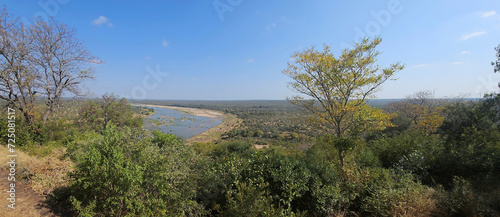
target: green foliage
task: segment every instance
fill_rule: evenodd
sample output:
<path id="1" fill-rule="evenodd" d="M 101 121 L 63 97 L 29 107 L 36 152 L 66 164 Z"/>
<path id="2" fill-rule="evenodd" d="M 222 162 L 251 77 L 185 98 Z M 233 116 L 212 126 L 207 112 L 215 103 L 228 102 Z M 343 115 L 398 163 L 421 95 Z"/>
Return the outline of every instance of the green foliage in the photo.
<path id="1" fill-rule="evenodd" d="M 496 54 L 497 61 L 496 59 L 496 61 L 491 63 L 494 67 L 494 72 L 497 73 L 495 72 L 500 72 L 500 45 L 499 45 L 495 48 Z"/>
<path id="2" fill-rule="evenodd" d="M 314 163 L 319 164 L 333 163 L 338 160 L 337 159 L 338 153 L 337 149 L 333 146 L 320 140 L 317 142 L 310 148 L 306 151 L 306 160 Z"/>
<path id="3" fill-rule="evenodd" d="M 86 126 L 84 129 L 105 130 L 108 123 L 112 123 L 118 127 L 123 127 L 125 126 L 137 128 L 142 126 L 142 122 L 143 120 L 139 117 L 132 115 L 134 114 L 131 106 L 125 98 L 119 99 L 113 94 L 104 94 L 100 100 L 89 100 L 81 105 L 79 113 L 81 118 L 79 118 L 80 124 Z"/>
<path id="4" fill-rule="evenodd" d="M 247 217 L 270 216 L 268 217 L 281 216 L 295 216 L 279 208 L 275 208 L 273 204 L 270 196 L 266 189 L 267 184 L 263 183 L 256 185 L 249 183 L 236 183 L 235 185 L 236 189 L 228 191 L 226 196 L 227 198 L 227 203 L 222 211 L 220 212 L 221 216 Z"/>
<path id="5" fill-rule="evenodd" d="M 453 188 L 448 192 L 446 194 L 442 201 L 442 204 L 452 216 L 492 216 L 491 210 L 489 210 L 488 203 L 485 199 L 474 190 L 470 182 L 459 177 L 454 177 L 453 182 Z"/>
<path id="6" fill-rule="evenodd" d="M 183 144 L 183 139 L 172 134 L 165 134 L 159 131 L 156 130 L 152 132 L 153 136 L 153 137 L 151 140 L 152 143 L 158 145 L 159 148 L 163 148 L 165 146 L 178 146 Z"/>
<path id="7" fill-rule="evenodd" d="M 366 182 L 366 188 L 368 195 L 362 198 L 361 213 L 372 216 L 401 216 L 405 215 L 410 216 L 428 216 L 437 210 L 437 203 L 435 191 L 427 187 L 422 185 L 414 180 L 413 176 L 404 173 L 402 174 L 394 173 L 394 171 L 382 170 L 370 170 L 369 178 Z"/>
<path id="8" fill-rule="evenodd" d="M 380 160 L 383 167 L 390 168 L 401 167 L 401 169 L 405 169 L 411 171 L 416 171 L 420 168 L 424 168 L 426 166 L 422 164 L 416 165 L 412 165 L 415 167 L 406 167 L 402 165 L 403 161 L 412 160 L 415 155 L 425 153 L 422 157 L 429 160 L 432 159 L 435 152 L 443 145 L 439 145 L 441 140 L 434 136 L 428 136 L 416 131 L 408 130 L 401 134 L 390 137 L 382 134 L 380 137 L 369 142 L 372 151 Z"/>
<path id="9" fill-rule="evenodd" d="M 144 215 L 149 216 L 158 214 L 172 216 L 201 215 L 203 210 L 194 200 L 194 184 L 190 176 L 193 154 L 186 146 L 173 144 L 160 148 L 149 143 L 125 128 L 123 132 L 118 132 L 113 125 L 109 125 L 105 131 L 103 137 L 88 145 L 83 153 L 77 157 L 78 164 L 72 176 L 75 181 L 71 184 L 72 194 L 71 199 L 75 209 L 81 216 L 119 216 Z"/>

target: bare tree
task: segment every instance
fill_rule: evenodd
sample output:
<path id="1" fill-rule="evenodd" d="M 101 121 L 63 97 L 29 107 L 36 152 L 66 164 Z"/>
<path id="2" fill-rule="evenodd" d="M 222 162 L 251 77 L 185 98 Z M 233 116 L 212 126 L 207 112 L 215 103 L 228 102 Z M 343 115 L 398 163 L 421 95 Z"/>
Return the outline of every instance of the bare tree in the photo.
<path id="1" fill-rule="evenodd" d="M 48 22 L 36 18 L 33 25 L 26 26 L 17 19 L 13 19 L 4 8 L 0 13 L 0 99 L 5 101 L 22 111 L 29 125 L 33 128 L 35 127 L 35 99 L 39 94 L 47 97 L 46 108 L 43 117 L 44 124 L 52 112 L 59 106 L 60 100 L 65 92 L 70 92 L 80 97 L 82 81 L 94 78 L 94 69 L 92 65 L 102 62 L 88 51 L 81 41 L 76 38 L 76 30 L 51 18 Z"/>
<path id="2" fill-rule="evenodd" d="M 97 58 L 93 56 L 76 36 L 76 30 L 51 18 L 47 23 L 39 18 L 30 29 L 34 44 L 32 51 L 33 56 L 32 60 L 37 72 L 40 76 L 39 83 L 40 87 L 47 98 L 46 110 L 43 118 L 44 124 L 51 113 L 59 106 L 60 100 L 65 91 L 70 92 L 78 96 L 81 94 L 80 90 L 80 86 L 82 82 L 88 79 L 94 79 L 94 71 L 92 64 L 101 62 Z"/>
<path id="3" fill-rule="evenodd" d="M 29 126 L 34 130 L 35 124 L 34 103 L 37 85 L 36 83 L 37 75 L 34 71 L 33 67 L 30 63 L 31 58 L 30 55 L 31 45 L 33 41 L 30 36 L 29 29 L 24 26 L 18 19 L 13 19 L 4 8 L 0 13 L 0 99 L 6 101 L 10 106 L 14 106 L 22 112 Z"/>

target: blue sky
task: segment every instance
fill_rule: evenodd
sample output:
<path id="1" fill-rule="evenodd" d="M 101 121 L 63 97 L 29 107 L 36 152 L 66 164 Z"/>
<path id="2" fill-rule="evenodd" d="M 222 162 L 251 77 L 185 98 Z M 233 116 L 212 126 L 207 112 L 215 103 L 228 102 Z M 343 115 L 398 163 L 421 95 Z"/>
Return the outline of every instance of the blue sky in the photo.
<path id="1" fill-rule="evenodd" d="M 145 99 L 230 100 L 265 99 L 282 99 L 296 94 L 286 87 L 290 79 L 280 72 L 285 69 L 292 53 L 315 45 L 330 44 L 336 54 L 364 36 L 381 36 L 384 42 L 377 48 L 382 52 L 378 61 L 381 66 L 399 61 L 406 64 L 406 68 L 397 74 L 398 80 L 386 82 L 381 91 L 377 93 L 378 98 L 401 98 L 421 90 L 433 90 L 437 97 L 452 97 L 462 95 L 469 97 L 481 97 L 485 92 L 498 91 L 499 74 L 494 74 L 490 63 L 495 57 L 494 47 L 500 44 L 500 0 L 473 1 L 397 0 L 363 1 L 320 0 L 311 1 L 277 0 L 190 0 L 135 1 L 129 0 L 116 1 L 76 0 L 1 0 L 11 14 L 29 20 L 36 16 L 50 16 L 77 29 L 78 38 L 84 41 L 87 48 L 106 63 L 96 66 L 96 80 L 86 84 L 86 88 L 98 95 L 109 92 L 130 98 Z"/>

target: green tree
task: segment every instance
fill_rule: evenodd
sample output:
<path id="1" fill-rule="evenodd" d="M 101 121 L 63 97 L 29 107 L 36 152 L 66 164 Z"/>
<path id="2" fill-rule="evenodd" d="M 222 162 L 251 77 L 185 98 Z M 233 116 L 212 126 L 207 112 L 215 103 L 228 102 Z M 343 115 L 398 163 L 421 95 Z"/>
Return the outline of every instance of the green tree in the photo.
<path id="1" fill-rule="evenodd" d="M 345 49 L 339 57 L 335 56 L 326 44 L 321 52 L 312 47 L 301 52 L 297 52 L 292 55 L 293 60 L 288 63 L 288 68 L 282 72 L 294 80 L 289 84 L 290 88 L 308 97 L 296 96 L 287 99 L 292 103 L 303 108 L 312 114 L 311 123 L 315 123 L 327 133 L 335 135 L 342 144 L 337 147 L 341 166 L 343 166 L 346 140 L 353 140 L 361 133 L 366 131 L 380 129 L 390 126 L 389 115 L 384 114 L 381 110 L 366 105 L 367 100 L 374 97 L 374 93 L 379 90 L 382 84 L 393 76 L 395 72 L 402 70 L 404 66 L 398 62 L 385 68 L 375 64 L 376 58 L 381 53 L 374 49 L 381 41 L 380 37 L 372 40 L 364 39 L 361 43 L 357 43 L 354 49 Z"/>
<path id="2" fill-rule="evenodd" d="M 499 45 L 495 48 L 497 60 L 496 61 L 491 63 L 494 67 L 494 72 L 497 73 L 495 72 L 500 72 L 500 45 Z"/>
<path id="3" fill-rule="evenodd" d="M 119 127 L 128 126 L 133 127 L 137 127 L 141 126 L 142 122 L 141 118 L 133 115 L 132 107 L 129 103 L 125 98 L 119 99 L 115 95 L 111 94 L 105 94 L 98 100 L 89 100 L 82 105 L 79 112 L 81 120 L 89 127 L 93 129 L 105 129 L 109 122 L 110 122 Z"/>

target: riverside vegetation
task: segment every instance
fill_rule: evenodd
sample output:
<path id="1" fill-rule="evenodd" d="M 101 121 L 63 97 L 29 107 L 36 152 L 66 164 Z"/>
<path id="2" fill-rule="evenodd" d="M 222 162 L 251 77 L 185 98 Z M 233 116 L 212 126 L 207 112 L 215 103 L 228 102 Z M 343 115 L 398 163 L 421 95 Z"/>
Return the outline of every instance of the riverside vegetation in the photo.
<path id="1" fill-rule="evenodd" d="M 367 83 L 374 90 L 403 66 L 397 63 L 387 68 L 372 67 L 377 53 L 374 49 L 381 40 L 366 40 L 359 43 L 355 49 L 345 51 L 336 59 L 326 46 L 322 52 L 310 49 L 294 54 L 294 60 L 284 72 L 296 82 L 292 86 L 306 95 L 324 94 L 311 97 L 317 101 L 295 97 L 288 102 L 147 102 L 156 104 L 192 107 L 216 110 L 237 116 L 241 121 L 235 128 L 225 133 L 214 142 L 197 142 L 186 146 L 185 140 L 174 135 L 143 129 L 143 118 L 155 111 L 132 107 L 127 100 L 108 93 L 97 99 L 38 99 L 36 94 L 22 102 L 22 97 L 4 99 L 7 105 L 24 112 L 17 112 L 16 142 L 21 162 L 18 166 L 17 179 L 27 182 L 35 191 L 48 194 L 45 203 L 56 215 L 69 216 L 499 216 L 500 210 L 500 94 L 490 94 L 479 100 L 439 100 L 429 91 L 419 92 L 404 99 L 375 107 L 367 104 L 372 92 L 361 92 Z M 29 56 L 17 56 L 27 61 L 14 68 L 6 58 L 6 52 L 15 52 L 16 42 L 1 48 L 2 85 L 38 83 L 37 79 L 25 80 L 20 77 L 37 71 L 24 66 L 32 60 Z M 0 135 L 3 146 L 7 140 L 7 119 L 1 118 Z M 364 64 L 374 71 L 344 71 L 350 64 Z M 12 85 L 19 89 L 10 94 L 26 93 L 23 88 L 35 88 L 41 85 Z M 6 12 L 2 16 L 1 33 L 6 34 Z M 355 88 L 349 94 L 341 93 L 342 88 Z M 340 87 L 334 81 L 343 81 L 351 85 Z M 494 65 L 497 72 L 500 59 L 500 48 L 497 48 L 499 60 Z M 18 36 L 3 35 L 2 40 Z M 75 75 L 68 71 L 67 78 Z"/>

